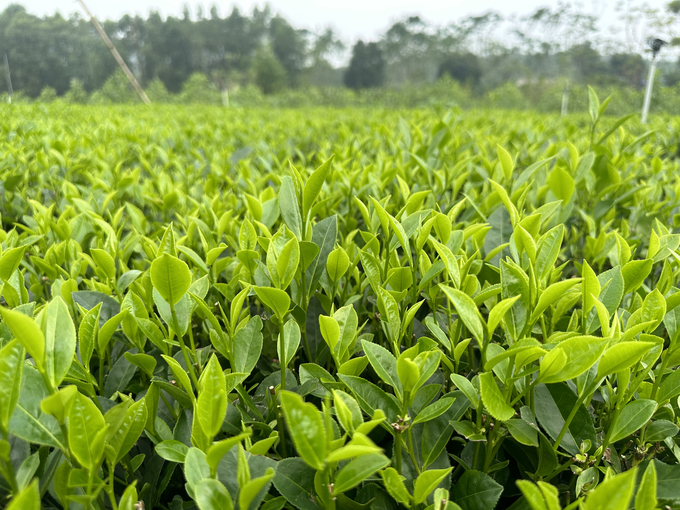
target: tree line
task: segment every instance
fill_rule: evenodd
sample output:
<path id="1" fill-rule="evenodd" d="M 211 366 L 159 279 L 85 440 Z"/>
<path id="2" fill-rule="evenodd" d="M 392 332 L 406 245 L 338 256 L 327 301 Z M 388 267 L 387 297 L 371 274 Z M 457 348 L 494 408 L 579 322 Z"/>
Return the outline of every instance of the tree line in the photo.
<path id="1" fill-rule="evenodd" d="M 120 20 L 99 20 L 142 86 L 178 93 L 196 72 L 202 74 L 217 90 L 231 90 L 253 84 L 266 94 L 308 87 L 346 87 L 359 89 L 432 83 L 446 76 L 474 90 L 488 91 L 508 82 L 517 84 L 566 79 L 575 84 L 623 85 L 638 89 L 644 86 L 649 59 L 644 52 L 644 41 L 630 37 L 623 43 L 599 32 L 596 18 L 567 3 L 508 20 L 492 12 L 437 27 L 414 15 L 397 21 L 374 41 L 358 41 L 350 47 L 330 28 L 318 33 L 296 27 L 267 6 L 244 13 L 235 7 L 225 17 L 213 6 L 209 12 L 185 10 L 180 16 L 163 17 L 153 11 L 146 17 L 124 15 Z M 85 94 L 101 89 L 117 70 L 117 65 L 89 21 L 76 13 L 65 17 L 59 13 L 42 17 L 31 14 L 22 5 L 12 4 L 0 13 L 0 51 L 8 56 L 14 88 L 27 96 L 62 95 L 75 89 Z M 675 43 L 680 40 L 673 35 L 675 16 L 680 8 L 674 1 L 663 12 L 640 9 L 618 13 L 626 32 L 635 32 L 636 24 L 645 23 Z M 668 86 L 680 81 L 680 67 L 669 59 L 661 64 L 663 82 Z"/>

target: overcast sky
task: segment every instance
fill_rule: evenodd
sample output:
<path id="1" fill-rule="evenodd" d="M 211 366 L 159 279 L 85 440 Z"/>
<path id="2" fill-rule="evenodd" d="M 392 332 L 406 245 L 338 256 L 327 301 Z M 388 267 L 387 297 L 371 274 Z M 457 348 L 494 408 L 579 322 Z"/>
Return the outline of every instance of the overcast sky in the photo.
<path id="1" fill-rule="evenodd" d="M 491 10 L 499 12 L 505 16 L 528 14 L 540 6 L 557 5 L 557 1 L 525 0 L 434 0 L 271 0 L 270 4 L 275 12 L 282 14 L 296 27 L 318 30 L 330 26 L 336 29 L 343 39 L 352 41 L 359 38 L 374 39 L 394 22 L 405 15 L 418 14 L 426 20 L 439 25 Z M 257 5 L 262 6 L 266 3 L 243 0 L 235 2 L 210 2 L 186 0 L 85 0 L 92 13 L 100 19 L 117 19 L 124 14 L 139 14 L 145 17 L 151 9 L 159 10 L 162 16 L 181 14 L 184 5 L 188 5 L 193 15 L 201 4 L 206 15 L 213 4 L 217 5 L 221 16 L 227 15 L 234 5 L 247 12 Z M 52 14 L 57 10 L 64 15 L 80 10 L 80 4 L 74 0 L 17 0 L 31 12 L 39 15 Z M 616 2 L 621 0 L 586 0 L 580 3 L 582 12 L 598 15 L 604 29 L 616 22 Z M 669 0 L 647 0 L 648 5 L 662 7 Z M 0 0 L 0 9 L 4 9 L 12 1 Z M 622 0 L 630 2 L 638 0 Z"/>

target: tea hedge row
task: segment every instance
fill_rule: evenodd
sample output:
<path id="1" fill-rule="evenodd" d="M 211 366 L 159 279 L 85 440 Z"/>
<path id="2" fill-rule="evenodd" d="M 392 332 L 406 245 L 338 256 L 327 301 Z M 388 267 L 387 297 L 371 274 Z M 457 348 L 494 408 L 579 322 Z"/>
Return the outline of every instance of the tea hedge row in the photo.
<path id="1" fill-rule="evenodd" d="M 216 112 L 210 109 L 58 109 L 32 106 L 5 107 L 0 136 L 1 212 L 0 294 L 0 489 L 9 508 L 181 509 L 425 509 L 644 509 L 680 505 L 678 427 L 680 384 L 680 245 L 676 121 L 670 118 L 647 132 L 627 118 L 599 122 L 606 105 L 591 94 L 590 117 L 560 118 L 487 112 L 468 113 L 320 111 L 296 112 Z"/>

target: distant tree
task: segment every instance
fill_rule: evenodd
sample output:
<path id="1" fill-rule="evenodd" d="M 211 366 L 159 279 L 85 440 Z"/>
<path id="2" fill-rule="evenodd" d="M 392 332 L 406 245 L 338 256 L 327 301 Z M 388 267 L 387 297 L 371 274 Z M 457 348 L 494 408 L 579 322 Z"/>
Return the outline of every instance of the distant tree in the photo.
<path id="1" fill-rule="evenodd" d="M 279 16 L 275 16 L 270 23 L 270 39 L 272 51 L 282 65 L 286 72 L 287 76 L 288 85 L 295 88 L 299 83 L 301 73 L 305 65 L 307 46 L 303 31 L 297 30 L 290 25 L 285 19 Z"/>
<path id="2" fill-rule="evenodd" d="M 192 61 L 193 45 L 187 31 L 190 26 L 190 22 L 187 18 L 180 20 L 169 16 L 163 25 L 161 32 L 161 46 L 157 49 L 162 52 L 163 58 L 162 62 L 157 72 L 159 77 L 165 84 L 169 91 L 174 92 L 179 92 L 184 82 L 190 75 L 193 69 Z"/>
<path id="3" fill-rule="evenodd" d="M 478 85 L 482 74 L 482 70 L 477 56 L 469 52 L 463 53 L 455 53 L 450 55 L 439 65 L 438 78 L 448 75 L 455 80 L 464 85 Z"/>
<path id="4" fill-rule="evenodd" d="M 119 70 L 110 76 L 98 92 L 101 96 L 102 102 L 111 103 L 127 103 L 137 101 L 138 97 L 131 86 L 122 70 Z"/>
<path id="5" fill-rule="evenodd" d="M 590 42 L 585 42 L 571 47 L 568 52 L 571 58 L 572 64 L 574 68 L 577 79 L 585 83 L 601 81 L 601 78 L 606 75 L 605 72 L 606 68 L 602 60 L 600 53 L 592 46 Z"/>
<path id="6" fill-rule="evenodd" d="M 351 60 L 344 77 L 344 81 L 346 86 L 355 90 L 383 86 L 385 78 L 385 62 L 382 51 L 377 43 L 371 43 L 365 44 L 360 40 L 353 47 Z"/>
<path id="7" fill-rule="evenodd" d="M 150 82 L 147 88 L 146 87 L 146 92 L 151 101 L 155 103 L 166 103 L 171 102 L 172 97 L 168 91 L 164 84 L 160 79 L 156 78 Z"/>
<path id="8" fill-rule="evenodd" d="M 67 102 L 75 104 L 82 104 L 87 102 L 88 96 L 85 90 L 81 81 L 75 78 L 74 77 L 71 81 L 70 87 L 64 97 Z"/>
<path id="9" fill-rule="evenodd" d="M 221 104 L 221 95 L 216 85 L 209 80 L 203 73 L 193 73 L 185 82 L 179 98 L 183 103 L 196 103 L 217 104 Z"/>
<path id="10" fill-rule="evenodd" d="M 626 45 L 597 33 L 596 17 L 581 10 L 577 4 L 560 0 L 555 7 L 540 7 L 527 15 L 512 17 L 512 33 L 508 33 L 500 15 L 492 11 L 451 23 L 432 25 L 418 16 L 408 16 L 394 22 L 375 43 L 356 43 L 348 69 L 336 68 L 343 45 L 331 29 L 314 33 L 298 28 L 266 5 L 248 12 L 234 8 L 223 18 L 215 5 L 208 11 L 193 7 L 176 16 L 162 17 L 154 10 L 146 17 L 125 15 L 116 20 L 100 20 L 105 30 L 140 83 L 166 102 L 185 89 L 185 83 L 195 73 L 202 74 L 221 91 L 256 86 L 268 94 L 296 86 L 329 87 L 344 84 L 353 88 L 420 85 L 446 75 L 459 82 L 473 84 L 481 96 L 506 82 L 527 84 L 542 80 L 553 82 L 567 76 L 573 82 L 641 87 L 647 67 L 644 41 L 649 33 L 680 46 L 680 0 L 671 0 L 664 9 L 641 7 L 628 10 L 624 21 L 629 24 L 620 31 L 627 34 L 633 20 L 636 36 Z M 126 96 L 116 63 L 89 20 L 76 13 L 66 17 L 59 14 L 38 17 L 15 3 L 0 11 L 0 57 L 7 52 L 14 90 L 34 99 L 48 86 L 61 97 L 68 93 L 72 80 L 77 79 L 84 92 L 91 99 L 118 101 Z M 679 82 L 680 70 L 669 59 L 668 51 L 658 63 L 663 85 Z M 215 91 L 194 82 L 191 91 L 207 90 L 211 98 Z M 83 95 L 78 90 L 69 92 L 70 99 Z M 597 40 L 597 47 L 588 43 Z"/>
<path id="11" fill-rule="evenodd" d="M 642 56 L 638 54 L 624 53 L 618 53 L 613 55 L 609 59 L 609 66 L 613 75 L 628 85 L 639 89 L 643 86 L 647 69 L 647 64 Z"/>
<path id="12" fill-rule="evenodd" d="M 326 87 L 331 86 L 342 86 L 342 74 L 335 69 L 329 60 L 338 55 L 345 47 L 335 33 L 331 28 L 328 28 L 320 34 L 314 35 L 310 48 L 309 57 L 311 61 L 304 74 L 306 85 Z"/>
<path id="13" fill-rule="evenodd" d="M 439 34 L 418 16 L 410 16 L 394 24 L 386 31 L 380 43 L 384 53 L 386 64 L 386 78 L 390 83 L 401 84 L 408 83 L 415 84 L 435 81 L 438 69 L 438 65 L 441 60 L 441 50 L 439 42 Z"/>
<path id="14" fill-rule="evenodd" d="M 286 70 L 276 56 L 269 47 L 261 47 L 255 55 L 253 62 L 253 71 L 254 79 L 256 84 L 264 94 L 271 94 L 283 90 L 286 86 L 287 77 Z"/>
<path id="15" fill-rule="evenodd" d="M 49 86 L 45 86 L 37 99 L 38 102 L 45 103 L 54 102 L 57 98 L 57 94 L 55 89 Z"/>

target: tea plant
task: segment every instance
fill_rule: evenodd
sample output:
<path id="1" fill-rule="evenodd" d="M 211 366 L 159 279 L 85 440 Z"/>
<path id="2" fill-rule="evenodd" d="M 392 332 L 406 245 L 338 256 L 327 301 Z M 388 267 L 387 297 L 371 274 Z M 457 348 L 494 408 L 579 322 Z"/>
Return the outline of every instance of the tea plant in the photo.
<path id="1" fill-rule="evenodd" d="M 0 491 L 8 508 L 136 509 L 391 509 L 476 510 L 497 508 L 638 510 L 680 505 L 678 423 L 680 388 L 680 228 L 676 120 L 644 132 L 629 119 L 600 120 L 607 104 L 590 93 L 590 119 L 424 112 L 308 111 L 303 120 L 297 112 L 236 112 L 216 119 L 212 111 L 159 108 L 139 113 L 124 109 L 66 110 L 22 106 L 6 109 L 2 127 L 0 266 Z M 28 120 L 42 110 L 48 118 Z"/>

